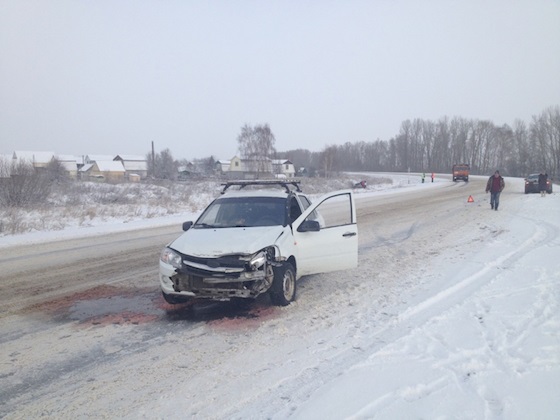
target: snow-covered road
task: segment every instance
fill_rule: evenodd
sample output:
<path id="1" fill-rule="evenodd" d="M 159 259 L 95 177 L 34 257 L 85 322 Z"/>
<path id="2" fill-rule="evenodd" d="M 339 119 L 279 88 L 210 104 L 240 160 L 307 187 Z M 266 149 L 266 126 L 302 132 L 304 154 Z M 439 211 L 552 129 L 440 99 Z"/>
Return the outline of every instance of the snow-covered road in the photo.
<path id="1" fill-rule="evenodd" d="M 523 180 L 507 178 L 500 211 L 491 211 L 484 193 L 485 178 L 473 178 L 469 185 L 438 178 L 436 183 L 421 184 L 405 175 L 396 177 L 391 190 L 357 191 L 360 243 L 359 268 L 350 272 L 311 276 L 300 280 L 298 300 L 287 308 L 272 307 L 264 297 L 245 309 L 210 304 L 198 306 L 194 313 L 162 303 L 156 283 L 149 270 L 136 279 L 122 278 L 76 295 L 0 317 L 0 418 L 112 418 L 365 419 L 421 418 L 554 419 L 560 411 L 560 197 L 557 193 L 544 197 L 523 194 Z"/>

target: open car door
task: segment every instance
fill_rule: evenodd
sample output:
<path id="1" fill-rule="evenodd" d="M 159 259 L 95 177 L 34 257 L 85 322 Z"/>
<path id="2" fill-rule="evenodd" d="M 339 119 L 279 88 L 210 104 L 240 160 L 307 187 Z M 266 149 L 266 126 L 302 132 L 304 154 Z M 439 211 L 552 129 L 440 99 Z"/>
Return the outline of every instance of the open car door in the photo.
<path id="1" fill-rule="evenodd" d="M 354 199 L 351 189 L 334 192 L 323 196 L 318 200 L 310 205 L 293 224 L 293 232 L 298 254 L 297 261 L 297 276 L 321 273 L 349 269 L 357 267 L 358 259 L 358 232 Z"/>

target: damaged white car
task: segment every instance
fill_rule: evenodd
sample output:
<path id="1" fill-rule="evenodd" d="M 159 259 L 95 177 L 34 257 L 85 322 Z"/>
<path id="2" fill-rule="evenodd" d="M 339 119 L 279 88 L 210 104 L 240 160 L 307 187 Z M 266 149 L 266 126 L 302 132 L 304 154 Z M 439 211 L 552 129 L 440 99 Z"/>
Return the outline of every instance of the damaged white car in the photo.
<path id="1" fill-rule="evenodd" d="M 268 181 L 233 181 L 224 184 L 222 195 L 211 203 L 195 222 L 184 222 L 183 227 L 184 233 L 162 251 L 159 264 L 161 290 L 167 303 L 180 303 L 195 299 L 208 299 L 222 301 L 237 299 L 253 299 L 264 293 L 269 293 L 272 302 L 277 305 L 285 306 L 296 298 L 296 282 L 301 276 L 353 268 L 357 266 L 358 252 L 358 232 L 353 194 L 351 190 L 338 191 L 325 195 L 312 203 L 300 190 L 299 181 L 272 180 Z M 237 190 L 229 189 L 237 185 Z"/>

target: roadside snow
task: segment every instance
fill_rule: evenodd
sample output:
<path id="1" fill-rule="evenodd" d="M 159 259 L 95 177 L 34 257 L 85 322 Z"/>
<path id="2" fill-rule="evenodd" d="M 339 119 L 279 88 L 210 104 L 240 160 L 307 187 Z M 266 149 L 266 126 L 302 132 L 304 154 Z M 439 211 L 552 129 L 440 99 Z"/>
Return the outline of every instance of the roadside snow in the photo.
<path id="1" fill-rule="evenodd" d="M 560 280 L 560 198 L 557 193 L 543 198 L 538 195 L 520 195 L 504 204 L 512 208 L 501 213 L 491 213 L 484 228 L 491 230 L 492 240 L 479 244 L 479 250 L 467 260 L 457 260 L 461 248 L 450 243 L 449 252 L 439 255 L 424 277 L 433 277 L 442 288 L 416 297 L 418 304 L 411 304 L 390 323 L 373 333 L 379 337 L 392 330 L 397 330 L 398 339 L 376 347 L 338 377 L 315 390 L 303 405 L 289 413 L 293 418 L 310 419 L 378 419 L 417 418 L 556 419 L 560 411 Z M 522 191 L 522 180 L 508 179 L 508 187 Z M 440 313 L 441 302 L 447 302 L 448 309 Z M 465 244 L 478 238 L 465 237 Z"/>
<path id="2" fill-rule="evenodd" d="M 449 254 L 439 256 L 430 275 L 438 276 L 451 286 L 442 288 L 440 292 L 401 313 L 386 329 L 399 328 L 400 338 L 364 356 L 364 360 L 349 367 L 344 374 L 315 391 L 304 405 L 290 414 L 296 418 L 315 419 L 338 418 L 383 419 L 406 418 L 459 418 L 554 419 L 560 412 L 560 266 L 557 261 L 560 254 L 560 225 L 558 196 L 540 197 L 522 197 L 524 211 L 505 223 L 508 230 L 497 234 L 496 239 L 482 248 L 473 259 L 458 266 L 452 263 Z M 446 312 L 430 314 L 430 308 L 447 299 L 453 299 L 454 304 Z M 332 403 L 343 400 L 344 404 Z"/>
<path id="3" fill-rule="evenodd" d="M 173 189 L 169 188 L 165 200 L 175 202 L 174 214 L 164 215 L 168 210 L 162 210 L 158 202 L 161 197 L 153 197 L 149 194 L 155 187 L 148 184 L 144 186 L 148 192 L 142 192 L 137 200 L 142 200 L 126 206 L 95 204 L 102 209 L 96 212 L 112 215 L 104 217 L 93 217 L 85 222 L 83 214 L 76 216 L 76 211 L 69 210 L 74 206 L 68 203 L 64 208 L 54 208 L 42 214 L 31 211 L 22 211 L 20 217 L 26 219 L 42 217 L 42 229 L 14 235 L 0 234 L 0 247 L 28 244 L 107 234 L 160 226 L 181 225 L 184 221 L 196 219 L 200 213 L 221 191 L 220 182 L 203 182 L 191 189 L 181 184 Z M 345 188 L 362 179 L 376 180 L 376 182 L 370 182 L 367 189 L 354 189 L 357 194 L 370 193 L 374 191 L 397 191 L 419 185 L 419 175 L 408 175 L 355 173 L 349 175 L 355 177 L 345 180 L 335 179 L 321 181 L 319 186 L 312 184 L 313 189 L 321 189 L 325 192 Z M 82 199 L 89 203 L 97 197 L 107 193 L 102 190 L 105 184 L 87 183 L 87 199 Z M 125 184 L 123 191 L 116 189 L 121 185 L 109 185 L 113 195 L 121 194 L 130 195 Z M 143 186 L 139 184 L 133 184 L 133 191 L 138 194 Z M 311 199 L 322 194 L 306 191 Z M 67 196 L 60 199 L 68 201 Z M 97 193 L 96 187 L 102 191 Z M 191 210 L 183 210 L 187 206 Z M 157 213 L 160 216 L 150 216 Z"/>

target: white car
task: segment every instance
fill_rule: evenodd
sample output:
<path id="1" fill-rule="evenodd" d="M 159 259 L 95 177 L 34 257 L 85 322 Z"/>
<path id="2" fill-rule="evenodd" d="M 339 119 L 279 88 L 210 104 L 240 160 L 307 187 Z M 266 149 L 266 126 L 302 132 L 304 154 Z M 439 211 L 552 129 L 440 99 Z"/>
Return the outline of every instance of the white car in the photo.
<path id="1" fill-rule="evenodd" d="M 195 222 L 184 222 L 183 227 L 184 233 L 162 251 L 159 264 L 159 274 L 162 293 L 167 303 L 181 303 L 193 299 L 208 299 L 220 301 L 235 299 L 253 299 L 267 291 L 274 304 L 284 306 L 294 300 L 296 295 L 296 280 L 305 275 L 350 269 L 357 266 L 358 254 L 358 233 L 354 200 L 351 190 L 337 191 L 323 196 L 313 203 L 300 191 L 299 181 L 271 180 L 267 181 L 233 181 L 225 184 L 221 195 L 210 204 Z M 239 186 L 238 190 L 228 189 L 233 186 Z"/>

